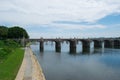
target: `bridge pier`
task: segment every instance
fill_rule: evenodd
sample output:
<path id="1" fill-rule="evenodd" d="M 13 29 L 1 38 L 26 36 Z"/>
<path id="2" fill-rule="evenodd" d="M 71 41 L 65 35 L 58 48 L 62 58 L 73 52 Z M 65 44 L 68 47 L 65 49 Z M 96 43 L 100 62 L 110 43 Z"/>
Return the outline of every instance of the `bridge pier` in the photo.
<path id="1" fill-rule="evenodd" d="M 68 41 L 70 42 L 70 53 L 76 53 L 76 42 L 77 41 L 73 40 Z"/>
<path id="2" fill-rule="evenodd" d="M 83 50 L 81 51 L 86 52 L 90 52 L 90 45 L 91 41 L 87 40 L 82 40 L 82 46 Z"/>
<path id="3" fill-rule="evenodd" d="M 55 44 L 55 48 L 56 52 L 61 52 L 61 42 L 60 41 L 56 41 Z"/>
<path id="4" fill-rule="evenodd" d="M 120 48 L 120 40 L 114 40 L 114 48 Z"/>
<path id="5" fill-rule="evenodd" d="M 44 50 L 44 41 L 40 41 L 40 52 L 43 52 Z"/>
<path id="6" fill-rule="evenodd" d="M 56 52 L 61 52 L 61 43 L 65 41 L 66 43 L 70 43 L 69 48 L 70 53 L 76 53 L 76 51 L 77 45 L 75 45 L 79 42 L 77 41 L 81 41 L 82 43 L 83 52 L 87 52 L 86 51 L 88 52 L 89 51 L 90 53 L 91 49 L 92 48 L 93 48 L 92 44 L 91 46 L 91 41 L 95 41 L 94 42 L 94 48 L 105 48 L 103 47 L 108 48 L 120 48 L 120 38 L 101 38 L 89 39 L 91 38 L 87 39 L 74 39 L 76 38 L 72 39 L 59 39 L 61 38 L 55 39 L 46 39 L 40 38 L 42 39 L 28 39 L 18 40 L 21 41 L 22 44 L 24 42 L 23 46 L 24 44 L 25 46 L 25 41 L 29 40 L 27 41 L 35 41 L 40 42 L 40 52 L 43 52 L 44 50 L 44 42 L 51 41 L 51 42 L 55 42 L 55 48 Z"/>
<path id="7" fill-rule="evenodd" d="M 94 40 L 94 48 L 102 48 L 103 46 L 103 41 L 99 40 Z"/>
<path id="8" fill-rule="evenodd" d="M 105 43 L 105 48 L 113 48 L 114 46 L 114 41 L 112 40 L 106 40 L 104 41 Z"/>

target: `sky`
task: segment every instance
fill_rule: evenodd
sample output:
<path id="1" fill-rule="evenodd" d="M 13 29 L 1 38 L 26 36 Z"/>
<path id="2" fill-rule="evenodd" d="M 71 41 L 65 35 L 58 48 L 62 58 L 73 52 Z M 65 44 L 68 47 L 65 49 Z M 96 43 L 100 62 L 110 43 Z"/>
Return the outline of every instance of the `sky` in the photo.
<path id="1" fill-rule="evenodd" d="M 47 38 L 54 38 L 58 37 L 65 38 L 75 38 L 73 37 L 80 38 L 86 38 L 105 37 L 120 37 L 120 0 L 0 0 L 0 25 L 8 26 L 9 27 L 16 26 L 20 26 L 27 30 L 28 34 L 29 34 L 30 38 L 42 38 L 40 37 Z"/>

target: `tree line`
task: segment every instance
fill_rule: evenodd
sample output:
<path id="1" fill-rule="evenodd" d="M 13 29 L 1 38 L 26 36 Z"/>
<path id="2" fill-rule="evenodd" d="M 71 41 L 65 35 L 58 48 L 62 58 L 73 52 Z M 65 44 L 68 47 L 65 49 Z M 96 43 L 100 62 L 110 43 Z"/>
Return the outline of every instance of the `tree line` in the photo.
<path id="1" fill-rule="evenodd" d="M 29 38 L 29 36 L 26 30 L 25 29 L 18 26 L 8 27 L 4 26 L 0 26 L 0 39 L 20 39 L 24 37 L 25 38 Z"/>

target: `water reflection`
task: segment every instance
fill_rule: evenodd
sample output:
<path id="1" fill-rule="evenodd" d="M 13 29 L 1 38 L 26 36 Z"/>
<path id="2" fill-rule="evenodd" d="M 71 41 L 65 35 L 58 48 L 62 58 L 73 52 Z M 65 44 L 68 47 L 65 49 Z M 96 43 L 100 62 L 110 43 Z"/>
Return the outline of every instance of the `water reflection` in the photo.
<path id="1" fill-rule="evenodd" d="M 82 48 L 81 44 L 77 44 L 77 53 L 69 53 L 69 44 L 63 43 L 61 49 L 62 50 L 61 53 L 57 53 L 55 52 L 54 43 L 52 43 L 53 45 L 51 46 L 49 42 L 46 46 L 45 44 L 45 49 L 43 53 L 40 53 L 39 50 L 39 45 L 32 45 L 31 47 L 33 50 L 42 67 L 44 73 L 46 77 L 46 80 L 119 80 L 120 78 L 120 50 L 118 49 L 105 49 L 104 47 L 102 48 L 94 49 L 93 47 L 93 43 L 90 44 L 92 44 L 91 47 L 92 51 L 90 52 L 82 52 Z"/>

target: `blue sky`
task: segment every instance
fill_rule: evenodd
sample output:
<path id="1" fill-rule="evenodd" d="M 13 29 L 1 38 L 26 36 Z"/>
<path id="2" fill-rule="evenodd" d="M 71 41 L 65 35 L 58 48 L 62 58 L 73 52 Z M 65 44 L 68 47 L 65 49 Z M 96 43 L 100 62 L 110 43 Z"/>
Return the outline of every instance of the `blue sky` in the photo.
<path id="1" fill-rule="evenodd" d="M 42 37 L 47 38 L 65 37 L 69 38 L 76 37 L 80 38 L 97 37 L 120 37 L 120 0 L 75 0 L 1 0 L 0 3 L 0 25 L 4 25 L 9 27 L 14 26 L 20 26 L 26 29 L 31 38 L 38 38 Z"/>

